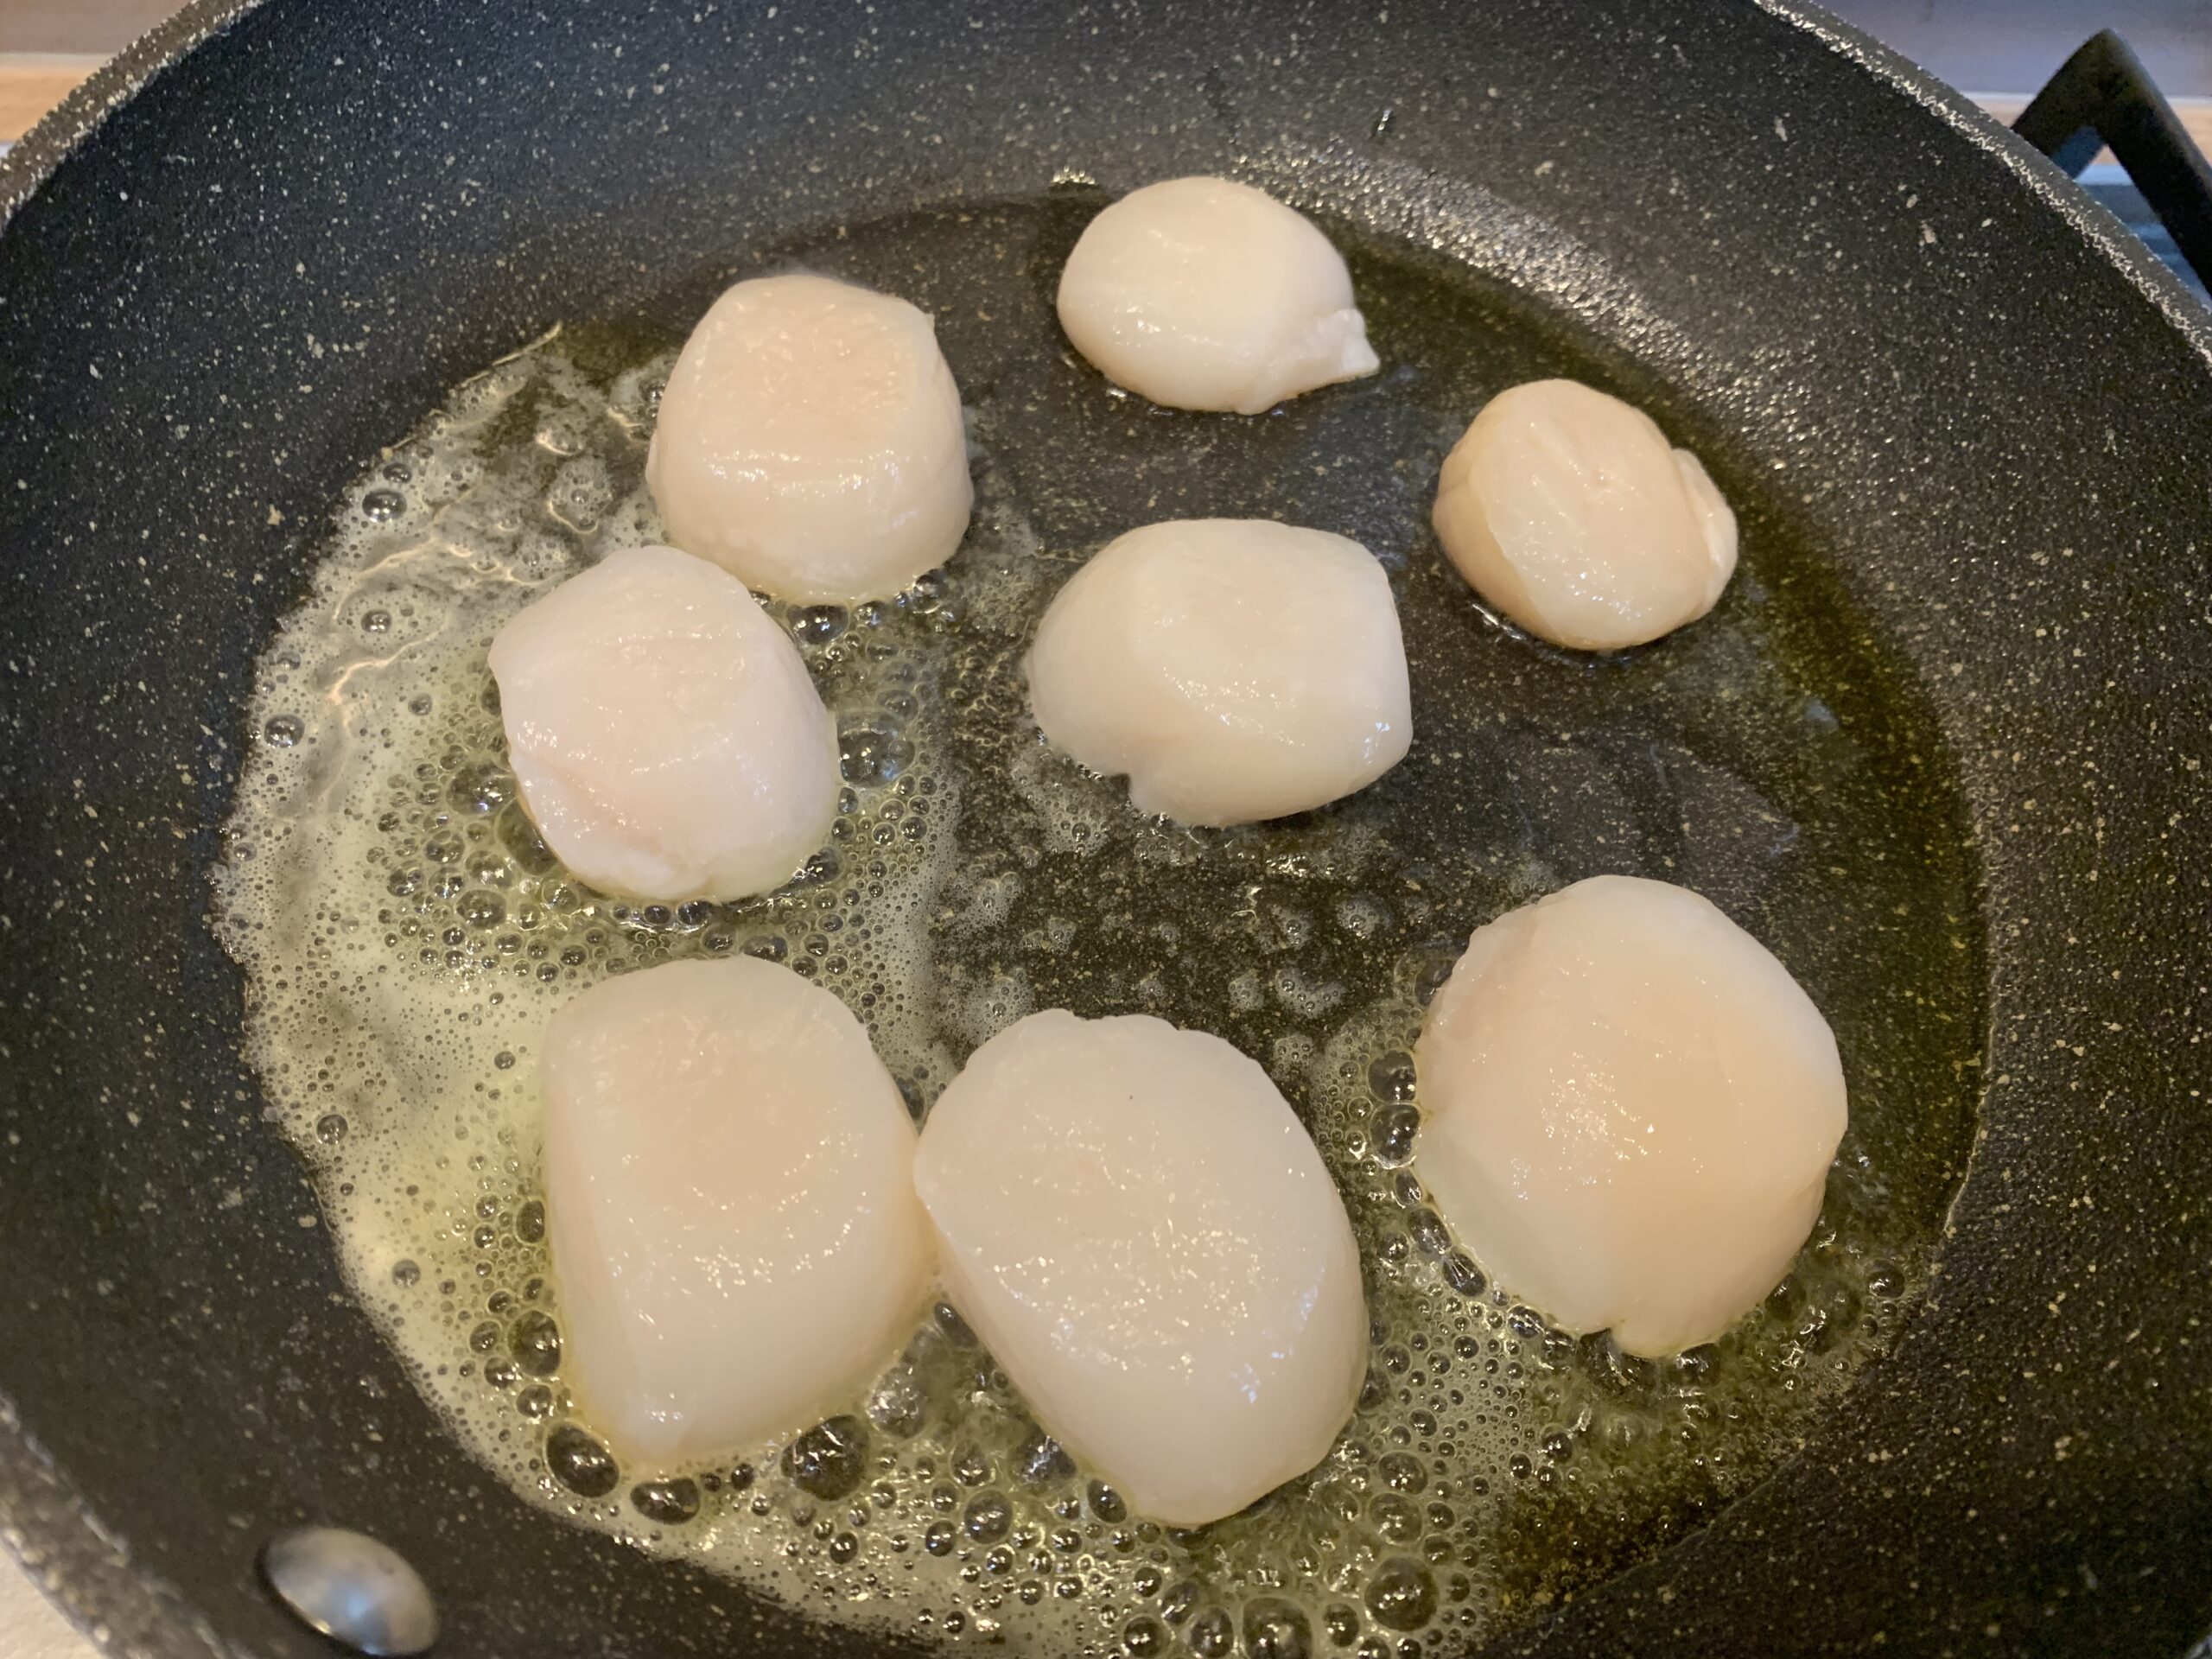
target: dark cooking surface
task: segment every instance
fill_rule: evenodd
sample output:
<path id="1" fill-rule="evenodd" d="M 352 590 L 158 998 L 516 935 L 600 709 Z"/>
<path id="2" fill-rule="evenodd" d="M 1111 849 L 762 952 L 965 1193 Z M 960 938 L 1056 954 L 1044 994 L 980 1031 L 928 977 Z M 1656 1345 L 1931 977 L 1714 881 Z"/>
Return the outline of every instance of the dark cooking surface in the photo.
<path id="1" fill-rule="evenodd" d="M 795 1618 L 534 1516 L 442 1441 L 394 1361 L 344 1299 L 296 1162 L 262 1126 L 236 1049 L 237 976 L 200 922 L 253 655 L 291 595 L 340 484 L 461 377 L 561 318 L 608 313 L 796 229 L 936 201 L 1033 195 L 1065 167 L 1113 188 L 1245 158 L 1315 206 L 1514 278 L 1669 392 L 1686 429 L 1724 435 L 1833 557 L 1838 652 L 1876 662 L 1945 743 L 1983 875 L 1990 1005 L 1984 1128 L 1929 1313 L 1799 1459 L 1695 1536 L 1516 1637 L 1509 1651 L 1848 1651 L 2176 1650 L 2212 1624 L 2212 1364 L 2196 1324 L 2212 1243 L 2202 1027 L 2212 648 L 2205 629 L 2212 378 L 2177 292 L 2124 269 L 2019 181 L 2015 162 L 1780 19 L 1743 9 L 1388 6 L 1388 22 L 1319 8 L 1046 13 L 1013 6 L 703 12 L 689 2 L 584 22 L 490 5 L 265 7 L 118 111 L 0 236 L 0 548 L 5 548 L 0 964 L 0 1390 L 145 1570 L 185 1589 L 214 1631 L 265 1652 L 323 1652 L 261 1599 L 249 1563 L 276 1526 L 308 1515 L 371 1525 L 443 1590 L 450 1653 L 806 1649 Z M 72 1582 L 97 1585 L 100 1551 L 63 1541 Z M 200 1649 L 175 1619 L 151 1627 L 153 1650 Z M 34 141 L 0 175 L 10 188 L 49 159 Z M 130 1622 L 127 1591 L 88 1591 Z"/>

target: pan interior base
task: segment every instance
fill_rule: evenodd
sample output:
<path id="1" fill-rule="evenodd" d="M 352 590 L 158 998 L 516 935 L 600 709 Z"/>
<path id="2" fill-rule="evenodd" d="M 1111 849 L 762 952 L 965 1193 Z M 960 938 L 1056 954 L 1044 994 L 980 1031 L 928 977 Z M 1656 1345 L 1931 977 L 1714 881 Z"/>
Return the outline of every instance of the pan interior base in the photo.
<path id="1" fill-rule="evenodd" d="M 469 380 L 345 492 L 308 594 L 263 657 L 219 895 L 220 931 L 249 975 L 250 1045 L 272 1104 L 309 1167 L 353 1287 L 464 1447 L 532 1503 L 661 1556 L 690 1558 L 833 1623 L 957 1638 L 1000 1634 L 1021 1651 L 1163 1651 L 1296 1624 L 1367 1656 L 1491 1636 L 1663 1548 L 1772 1470 L 1839 1409 L 1915 1305 L 1970 1147 L 1982 1023 L 1981 938 L 1959 800 L 1909 677 L 1847 605 L 1827 549 L 1762 461 L 1760 433 L 1721 430 L 1637 365 L 1487 276 L 1338 223 L 1382 371 L 1251 418 L 1168 412 L 1119 392 L 1072 355 L 1052 316 L 1058 265 L 1100 197 L 1076 190 L 828 229 L 678 285 L 634 315 L 579 321 Z M 836 1435 L 744 1449 L 710 1466 L 617 1469 L 568 1407 L 537 1181 L 537 1042 L 549 1010 L 606 973 L 740 950 L 786 962 L 849 1000 L 920 1114 L 977 1042 L 1033 1008 L 1146 1012 L 1222 1035 L 1263 1063 L 1307 1122 L 1345 1193 L 1369 1271 L 1373 1366 L 1357 1415 L 1322 1465 L 1240 1516 L 1190 1534 L 1154 1527 L 1057 1452 L 957 1319 L 936 1311 Z M 740 904 L 634 907 L 589 891 L 545 852 L 515 799 L 484 650 L 493 630 L 531 597 L 611 549 L 658 535 L 641 474 L 658 384 L 685 330 L 725 280 L 798 265 L 895 291 L 932 313 L 968 407 L 979 505 L 962 552 L 895 601 L 855 608 L 779 606 L 841 724 L 847 796 L 835 838 L 787 889 Z M 1564 883 L 1606 871 L 1657 876 L 1704 893 L 1782 957 L 1836 1029 L 1853 1117 L 1813 1238 L 1775 1294 L 1719 1342 L 1659 1363 L 1553 1328 L 1453 1249 L 1404 1163 L 1418 1108 L 1408 1054 L 1425 1002 L 1476 925 Z M 1028 718 L 1020 664 L 1036 618 L 1084 556 L 1138 523 L 1193 516 L 1274 517 L 1357 538 L 1389 569 L 1413 670 L 1414 748 L 1396 771 L 1338 806 L 1270 825 L 1202 832 L 1150 820 L 1043 743 Z M 1743 564 L 1715 612 L 1669 640 L 1614 658 L 1556 652 L 1499 625 L 1445 563 L 1427 522 L 1440 458 L 1484 399 L 1513 383 L 1564 373 L 1632 398 L 1702 457 L 1741 518 Z"/>

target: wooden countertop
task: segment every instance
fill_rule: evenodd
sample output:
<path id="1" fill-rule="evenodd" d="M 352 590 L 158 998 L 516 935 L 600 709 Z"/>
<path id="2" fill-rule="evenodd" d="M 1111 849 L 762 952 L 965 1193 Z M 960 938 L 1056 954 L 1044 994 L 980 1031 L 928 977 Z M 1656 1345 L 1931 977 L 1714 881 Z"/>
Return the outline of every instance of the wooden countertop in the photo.
<path id="1" fill-rule="evenodd" d="M 0 144 L 13 143 L 105 60 L 95 54 L 0 54 Z"/>

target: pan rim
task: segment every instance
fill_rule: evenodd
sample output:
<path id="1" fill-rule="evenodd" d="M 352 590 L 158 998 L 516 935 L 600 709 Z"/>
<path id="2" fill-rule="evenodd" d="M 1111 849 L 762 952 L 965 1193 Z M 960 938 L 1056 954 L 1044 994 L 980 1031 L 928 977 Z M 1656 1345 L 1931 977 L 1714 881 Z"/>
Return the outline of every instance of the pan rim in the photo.
<path id="1" fill-rule="evenodd" d="M 10 1396 L 0 1391 L 0 1572 L 17 1572 L 89 1648 L 105 1652 L 123 1649 L 161 1659 L 207 1659 L 226 1650 L 200 1621 L 189 1598 L 164 1576 L 134 1560 L 127 1544 L 108 1527 L 23 1421 Z"/>
<path id="2" fill-rule="evenodd" d="M 1830 10 L 1808 0 L 1751 0 L 1751 4 L 1809 35 L 1884 85 L 1904 95 L 1980 151 L 2001 162 L 2041 202 L 2131 282 L 2140 295 L 2152 303 L 2208 366 L 2212 366 L 2212 315 L 2141 240 L 2070 176 L 1986 110 L 1960 91 Z"/>
<path id="3" fill-rule="evenodd" d="M 1751 6 L 1809 36 L 1889 89 L 1899 92 L 1981 152 L 1999 161 L 2033 197 L 2130 283 L 2209 367 L 2212 369 L 2212 315 L 2122 222 L 2068 175 L 1963 92 L 1813 0 L 1747 0 Z M 81 143 L 104 125 L 112 111 L 137 94 L 185 54 L 272 0 L 188 0 L 188 3 L 107 60 L 0 156 L 0 234 Z"/>
<path id="4" fill-rule="evenodd" d="M 1752 0 L 1757 8 L 1806 33 L 1930 112 L 1982 152 L 1998 159 L 2153 305 L 2202 362 L 2212 365 L 2212 316 L 2108 214 L 2062 173 L 1967 99 L 1820 8 L 1788 0 Z M 135 95 L 188 52 L 263 6 L 266 0 L 193 0 L 183 10 L 135 42 L 73 92 L 0 162 L 0 231 L 124 100 Z M 97 1586 L 105 1620 L 128 1630 L 141 1609 L 162 1621 L 146 1620 L 174 1640 L 157 1644 L 158 1651 L 205 1653 L 181 1625 L 171 1626 L 177 1593 L 157 1575 L 118 1560 L 90 1507 L 69 1491 L 66 1503 L 45 1508 L 37 1524 L 51 1528 L 42 1539 L 26 1533 L 24 1548 L 48 1547 L 46 1583 L 57 1596 L 68 1586 Z M 34 1442 L 0 1395 L 0 1452 L 23 1451 L 43 1465 Z M 60 1542 L 63 1526 L 72 1522 L 83 1535 L 82 1556 L 70 1556 L 78 1541 Z M 0 1478 L 0 1502 L 23 1496 L 15 1481 Z M 0 1474 L 12 1474 L 11 1458 L 0 1455 Z"/>
<path id="5" fill-rule="evenodd" d="M 131 41 L 67 93 L 0 156 L 0 233 L 3 235 L 16 213 L 39 192 L 81 142 L 103 126 L 113 111 L 137 95 L 187 54 L 248 13 L 260 8 L 267 0 L 188 0 L 178 10 Z"/>

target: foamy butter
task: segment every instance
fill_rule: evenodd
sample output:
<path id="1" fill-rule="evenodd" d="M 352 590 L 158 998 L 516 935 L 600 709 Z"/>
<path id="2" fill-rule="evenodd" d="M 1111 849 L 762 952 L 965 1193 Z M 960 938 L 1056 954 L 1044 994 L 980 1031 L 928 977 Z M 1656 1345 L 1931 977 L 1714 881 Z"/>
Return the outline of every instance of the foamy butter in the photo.
<path id="1" fill-rule="evenodd" d="M 1127 885 L 1096 886 L 1102 916 L 1020 918 L 1035 872 L 1118 857 L 1128 871 L 1243 858 L 1257 842 L 1154 824 L 1039 743 L 1020 717 L 1020 650 L 1068 563 L 1043 556 L 983 453 L 976 526 L 953 567 L 878 605 L 779 607 L 840 724 L 845 787 L 832 840 L 789 887 L 743 904 L 632 907 L 585 889 L 550 857 L 514 798 L 485 649 L 507 616 L 611 549 L 660 537 L 640 477 L 663 356 L 601 381 L 556 339 L 495 365 L 348 489 L 307 599 L 284 622 L 260 665 L 250 717 L 255 736 L 216 880 L 220 935 L 247 972 L 247 1039 L 272 1111 L 315 1171 L 328 1229 L 354 1290 L 463 1447 L 533 1503 L 663 1556 L 685 1557 L 833 1621 L 1052 1653 L 1350 1649 L 1367 1658 L 1484 1632 L 1545 1600 L 1561 1566 L 1541 1516 L 1627 1514 L 1673 1499 L 1686 1440 L 1700 1441 L 1700 1493 L 1756 1477 L 1804 1405 L 1843 1386 L 1864 1344 L 1800 1367 L 1777 1325 L 1730 1351 L 1653 1366 L 1559 1334 L 1498 1296 L 1446 1237 L 1410 1176 L 1410 1043 L 1437 966 L 1416 950 L 1382 997 L 1355 996 L 1298 951 L 1313 922 L 1282 923 L 1294 959 L 1220 963 L 1224 1014 L 1275 997 L 1287 1027 L 1261 1057 L 1306 1105 L 1362 1240 L 1376 1346 L 1359 1414 L 1321 1465 L 1242 1515 L 1187 1535 L 1148 1524 L 1047 1440 L 956 1315 L 940 1305 L 869 1391 L 823 1427 L 695 1467 L 618 1467 L 568 1397 L 537 1183 L 538 1044 L 550 1011 L 604 974 L 738 950 L 785 962 L 848 1001 L 918 1113 L 969 1050 L 1033 1005 L 1026 966 L 1108 929 L 1132 950 L 1211 948 L 1203 918 L 1137 918 Z M 1390 914 L 1357 880 L 1390 888 L 1387 839 L 1363 828 L 1342 840 L 1341 927 L 1370 941 Z M 995 833 L 976 868 L 963 861 L 963 808 Z M 1829 1282 L 1811 1275 L 1801 1296 L 1858 1294 L 1840 1252 Z"/>

